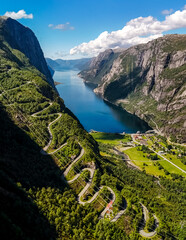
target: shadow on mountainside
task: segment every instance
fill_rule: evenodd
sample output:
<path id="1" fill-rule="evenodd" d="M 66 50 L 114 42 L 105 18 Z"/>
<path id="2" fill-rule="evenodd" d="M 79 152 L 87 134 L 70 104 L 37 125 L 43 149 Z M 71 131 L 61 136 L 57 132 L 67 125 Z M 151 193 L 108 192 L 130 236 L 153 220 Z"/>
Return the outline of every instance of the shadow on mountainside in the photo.
<path id="1" fill-rule="evenodd" d="M 51 226 L 46 218 L 41 213 L 37 207 L 27 195 L 23 188 L 28 189 L 35 187 L 37 188 L 48 187 L 56 188 L 62 190 L 64 189 L 64 184 L 61 179 L 61 171 L 50 156 L 45 156 L 41 155 L 39 146 L 22 130 L 16 126 L 3 109 L 3 108 L 0 104 L 0 235 L 2 240 L 7 239 L 56 239 L 56 230 Z"/>

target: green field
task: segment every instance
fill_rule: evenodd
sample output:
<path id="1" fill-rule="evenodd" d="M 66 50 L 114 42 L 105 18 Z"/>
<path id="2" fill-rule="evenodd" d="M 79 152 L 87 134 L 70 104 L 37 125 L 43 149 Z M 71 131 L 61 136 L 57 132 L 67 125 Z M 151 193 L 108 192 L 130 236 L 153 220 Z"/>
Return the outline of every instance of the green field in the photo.
<path id="1" fill-rule="evenodd" d="M 173 173 L 178 174 L 184 176 L 186 176 L 183 172 L 167 161 L 162 158 L 160 160 L 156 160 L 152 161 L 153 160 L 148 159 L 142 151 L 138 151 L 137 148 L 131 148 L 124 151 L 129 157 L 135 165 L 139 167 L 141 170 L 145 170 L 146 172 L 146 173 L 157 176 L 165 176 L 165 173 L 163 169 L 160 170 L 155 164 L 158 163 L 166 170 L 170 173 Z M 171 161 L 180 167 L 184 170 L 185 169 L 185 165 L 179 160 L 177 159 L 175 159 Z M 169 175 L 166 176 L 169 177 Z M 184 165 L 184 169 L 183 167 Z"/>
<path id="2" fill-rule="evenodd" d="M 135 148 L 131 148 L 124 151 L 129 157 L 135 165 L 139 167 L 141 170 L 145 170 L 147 174 L 149 174 L 157 176 L 165 176 L 165 174 L 163 170 L 159 170 L 157 166 L 154 166 L 154 162 L 146 157 L 142 156 L 145 154 L 141 151 L 138 151 L 137 148 L 133 147 Z M 143 166 L 146 165 L 148 166 Z"/>
<path id="3" fill-rule="evenodd" d="M 94 138 L 96 141 L 101 142 L 105 144 L 117 145 L 121 143 L 126 143 L 131 141 L 132 140 L 130 136 L 131 135 L 126 134 L 124 135 L 108 133 L 98 132 L 94 132 L 90 134 L 94 137 Z"/>
<path id="4" fill-rule="evenodd" d="M 165 157 L 169 160 L 175 164 L 179 167 L 186 171 L 186 165 L 183 164 L 180 159 L 178 159 L 176 155 L 170 154 L 165 154 L 164 157 Z"/>
<path id="5" fill-rule="evenodd" d="M 170 173 L 173 173 L 181 175 L 185 177 L 186 177 L 186 174 L 185 174 L 180 170 L 170 163 L 166 161 L 161 161 L 160 163 L 164 168 L 165 169 Z"/>

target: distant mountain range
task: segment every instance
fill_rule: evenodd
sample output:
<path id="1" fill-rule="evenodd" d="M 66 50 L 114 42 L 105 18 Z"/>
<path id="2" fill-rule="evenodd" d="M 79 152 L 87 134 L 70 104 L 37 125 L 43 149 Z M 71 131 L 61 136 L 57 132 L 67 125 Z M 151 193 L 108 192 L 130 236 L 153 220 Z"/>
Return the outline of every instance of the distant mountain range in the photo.
<path id="1" fill-rule="evenodd" d="M 46 58 L 46 61 L 49 67 L 55 71 L 60 71 L 76 69 L 77 70 L 82 70 L 88 68 L 90 64 L 91 60 L 91 58 L 86 58 L 71 60 L 67 60 L 59 59 L 53 60 L 49 58 Z"/>
<path id="2" fill-rule="evenodd" d="M 186 103 L 186 35 L 167 35 L 152 41 L 146 44 L 143 44 L 132 47 L 119 53 L 116 53 L 112 50 L 108 50 L 98 55 L 98 57 L 92 60 L 88 68 L 80 72 L 79 76 L 83 78 L 86 83 L 90 84 L 94 84 L 94 92 L 100 95 L 103 99 L 121 107 L 129 112 L 137 115 L 149 123 L 153 127 L 161 131 L 168 136 L 171 136 L 182 142 L 186 142 L 186 113 L 185 109 Z"/>
<path id="3" fill-rule="evenodd" d="M 126 164 L 131 160 L 123 161 L 125 155 L 121 152 L 124 146 L 134 146 L 129 135 L 97 133 L 101 141 L 99 145 L 90 134 L 86 132 L 80 122 L 66 106 L 55 89 L 54 82 L 48 68 L 38 41 L 33 32 L 16 21 L 10 18 L 0 17 L 0 240 L 30 240 L 85 239 L 89 240 L 106 239 L 136 240 L 151 235 L 155 239 L 185 239 L 184 217 L 185 183 L 183 177 L 173 172 L 166 174 L 163 166 L 159 163 L 167 164 L 160 159 L 160 163 L 155 160 L 150 167 L 157 166 L 163 176 L 159 179 L 154 176 L 147 175 L 145 171 L 147 164 L 143 163 L 142 172 Z M 58 70 L 71 69 L 88 66 L 90 72 L 93 67 L 96 74 L 97 91 L 106 99 L 117 104 L 117 100 L 121 99 L 123 104 L 128 101 L 128 111 L 133 111 L 133 107 L 141 111 L 146 109 L 145 116 L 153 114 L 153 120 L 158 122 L 159 112 L 165 110 L 165 116 L 161 119 L 168 125 L 172 115 L 172 121 L 178 122 L 179 126 L 183 118 L 183 104 L 185 93 L 184 83 L 185 77 L 185 46 L 186 40 L 184 36 L 177 40 L 171 39 L 171 44 L 166 37 L 146 45 L 140 45 L 119 53 L 110 49 L 93 60 L 49 61 L 58 65 Z M 151 151 L 146 145 L 146 152 L 141 151 L 142 147 L 127 149 L 134 152 L 136 156 L 146 156 L 150 159 Z M 171 147 L 162 141 L 162 147 Z"/>

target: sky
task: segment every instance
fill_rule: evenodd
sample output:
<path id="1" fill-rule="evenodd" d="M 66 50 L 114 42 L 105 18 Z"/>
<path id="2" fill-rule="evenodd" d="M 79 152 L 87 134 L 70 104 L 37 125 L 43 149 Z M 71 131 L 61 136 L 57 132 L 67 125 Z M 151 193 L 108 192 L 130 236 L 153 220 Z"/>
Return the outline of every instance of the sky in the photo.
<path id="1" fill-rule="evenodd" d="M 125 48 L 138 44 L 147 42 L 165 34 L 176 33 L 186 34 L 186 0 L 126 0 L 44 0 L 1 0 L 0 9 L 0 15 L 12 17 L 24 25 L 32 29 L 37 37 L 43 50 L 45 56 L 54 59 L 60 58 L 65 59 L 72 59 L 96 56 L 101 52 L 109 48 L 116 48 L 120 47 Z"/>

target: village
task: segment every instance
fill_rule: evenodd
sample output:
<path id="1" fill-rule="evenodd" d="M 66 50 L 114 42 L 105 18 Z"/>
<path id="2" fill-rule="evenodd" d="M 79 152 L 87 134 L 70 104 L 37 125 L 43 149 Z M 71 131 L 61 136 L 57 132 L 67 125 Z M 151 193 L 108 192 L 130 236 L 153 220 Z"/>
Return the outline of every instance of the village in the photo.
<path id="1" fill-rule="evenodd" d="M 139 170 L 144 171 L 148 174 L 153 175 L 157 177 L 176 178 L 182 177 L 186 177 L 186 146 L 179 144 L 175 144 L 165 137 L 157 134 L 153 129 L 145 133 L 138 132 L 135 134 L 126 134 L 125 132 L 118 134 L 106 133 L 102 133 L 94 131 L 91 132 L 92 136 L 100 143 L 101 150 L 101 154 L 104 156 L 110 155 L 115 157 L 118 156 L 130 166 L 138 169 Z"/>

